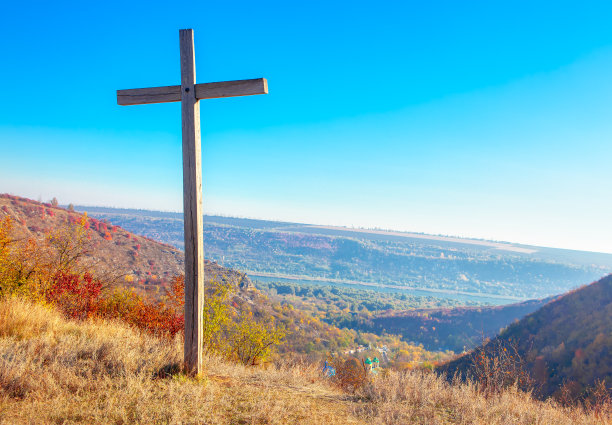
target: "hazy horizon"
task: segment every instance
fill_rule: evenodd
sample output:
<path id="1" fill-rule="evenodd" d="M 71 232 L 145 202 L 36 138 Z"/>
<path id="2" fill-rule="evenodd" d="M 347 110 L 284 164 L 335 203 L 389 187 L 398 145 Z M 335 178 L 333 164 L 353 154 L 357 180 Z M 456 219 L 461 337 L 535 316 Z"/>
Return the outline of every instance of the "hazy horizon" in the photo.
<path id="1" fill-rule="evenodd" d="M 545 248 L 576 250 L 572 248 L 539 245 L 534 245 L 526 244 L 520 241 L 515 241 L 476 237 L 468 235 L 462 235 L 438 233 L 429 233 L 416 230 L 396 229 L 392 228 L 370 227 L 366 227 L 355 225 L 325 223 L 305 222 L 295 221 L 265 217 L 242 216 L 229 214 L 209 212 L 205 212 L 204 216 L 215 216 L 242 219 L 292 223 L 319 226 L 331 226 L 349 229 L 374 230 L 380 231 L 410 233 L 413 234 L 421 234 L 431 236 L 442 236 L 446 237 L 476 240 L 483 240 L 493 242 L 509 243 L 509 244 L 533 246 Z M 74 207 L 80 210 L 88 208 L 105 208 L 119 210 L 131 210 L 157 212 L 176 214 L 182 214 L 183 210 L 167 210 L 144 208 L 136 208 L 122 207 L 103 205 L 85 205 L 77 203 L 72 203 Z M 590 252 L 608 254 L 612 255 L 612 252 L 581 250 L 576 251 Z M 44 199 L 40 196 L 36 198 L 30 198 L 44 203 L 51 199 Z M 60 202 L 60 206 L 65 207 L 69 205 L 69 203 Z M 11 195 L 23 196 L 18 194 L 12 193 Z"/>

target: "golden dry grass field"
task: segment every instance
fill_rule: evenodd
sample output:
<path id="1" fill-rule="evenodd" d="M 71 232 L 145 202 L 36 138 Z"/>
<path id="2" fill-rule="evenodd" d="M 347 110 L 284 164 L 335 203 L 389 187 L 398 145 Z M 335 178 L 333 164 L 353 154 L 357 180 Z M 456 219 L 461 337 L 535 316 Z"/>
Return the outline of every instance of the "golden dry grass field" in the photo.
<path id="1" fill-rule="evenodd" d="M 66 320 L 56 311 L 15 298 L 0 299 L 0 424 L 337 424 L 612 424 L 609 412 L 598 415 L 575 408 L 563 408 L 551 402 L 534 401 L 529 395 L 511 390 L 487 399 L 470 384 L 451 385 L 431 373 L 417 372 L 389 373 L 373 380 L 355 394 L 345 393 L 319 374 L 319 366 L 278 361 L 268 367 L 245 367 L 214 358 L 206 358 L 207 371 L 201 379 L 188 378 L 175 371 L 180 367 L 182 344 L 180 338 L 170 341 L 149 336 L 122 324 L 98 321 L 80 322 Z"/>

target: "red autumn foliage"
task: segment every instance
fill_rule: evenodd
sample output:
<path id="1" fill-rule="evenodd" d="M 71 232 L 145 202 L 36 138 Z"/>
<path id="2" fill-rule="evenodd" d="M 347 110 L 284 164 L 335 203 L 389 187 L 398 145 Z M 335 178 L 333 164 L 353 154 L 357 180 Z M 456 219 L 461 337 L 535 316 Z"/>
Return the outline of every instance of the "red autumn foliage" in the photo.
<path id="1" fill-rule="evenodd" d="M 55 305 L 68 316 L 72 318 L 83 319 L 95 316 L 98 310 L 102 283 L 86 272 L 83 276 L 67 271 L 59 271 L 53 278 L 50 286 L 45 293 L 46 300 Z"/>
<path id="2" fill-rule="evenodd" d="M 15 288 L 7 284 L 7 288 L 19 289 L 19 294 L 52 305 L 69 318 L 79 320 L 86 320 L 100 318 L 124 320 L 127 324 L 143 331 L 165 337 L 172 337 L 183 330 L 184 324 L 182 301 L 184 294 L 181 284 L 181 278 L 176 278 L 168 291 L 168 301 L 163 303 L 137 294 L 131 290 L 104 287 L 102 281 L 76 263 L 49 261 L 65 246 L 57 241 L 67 241 L 76 242 L 75 249 L 84 254 L 92 247 L 76 240 L 76 235 L 83 239 L 91 239 L 91 230 L 85 230 L 90 222 L 85 216 L 80 220 L 70 214 L 68 221 L 76 221 L 75 225 L 80 227 L 67 229 L 39 243 L 33 238 L 22 244 L 15 242 L 11 247 L 8 265 L 31 265 L 25 260 L 32 261 L 33 267 L 19 270 L 19 279 L 26 275 L 23 282 L 15 279 Z M 42 213 L 48 214 L 47 209 L 37 206 L 28 211 L 34 218 Z M 31 225 L 30 229 L 35 232 L 44 232 L 40 227 Z M 149 272 L 151 282 L 160 280 Z M 6 217 L 7 229 L 10 230 L 10 218 Z M 13 243 L 12 236 L 7 236 L 6 240 Z M 146 284 L 146 279 L 139 279 L 140 284 Z M 113 238 L 108 229 L 105 236 Z M 24 224 L 25 219 L 17 219 Z M 135 248 L 140 248 L 139 243 Z M 145 289 L 151 289 L 148 285 Z"/>
<path id="3" fill-rule="evenodd" d="M 129 290 L 117 291 L 109 293 L 102 292 L 102 283 L 87 273 L 81 275 L 67 271 L 59 271 L 53 278 L 50 286 L 45 293 L 45 300 L 52 304 L 70 318 L 82 320 L 97 317 L 112 319 L 119 319 L 137 328 L 156 335 L 172 337 L 184 329 L 184 317 L 181 301 L 184 296 L 180 278 L 175 278 L 168 292 L 168 304 L 146 300 Z"/>
<path id="4" fill-rule="evenodd" d="M 185 304 L 184 293 L 185 286 L 184 279 L 184 275 L 174 277 L 170 283 L 166 296 L 168 301 L 168 305 L 176 311 L 174 312 L 184 312 L 184 302 Z"/>
<path id="5" fill-rule="evenodd" d="M 170 309 L 159 304 L 155 304 L 140 302 L 133 311 L 128 322 L 138 328 L 154 334 L 158 334 L 173 336 L 184 330 L 184 316 L 177 314 Z"/>

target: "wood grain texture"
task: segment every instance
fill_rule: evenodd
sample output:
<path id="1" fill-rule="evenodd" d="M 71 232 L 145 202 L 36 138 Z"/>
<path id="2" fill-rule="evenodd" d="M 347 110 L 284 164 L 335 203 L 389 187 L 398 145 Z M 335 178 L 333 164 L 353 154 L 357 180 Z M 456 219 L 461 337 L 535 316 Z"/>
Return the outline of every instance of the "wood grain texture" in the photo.
<path id="1" fill-rule="evenodd" d="M 202 369 L 203 295 L 204 268 L 203 263 L 203 221 L 202 198 L 201 154 L 200 114 L 199 103 L 195 95 L 195 61 L 193 37 L 193 29 L 179 30 L 180 46 L 182 121 L 184 204 L 185 271 L 185 318 L 184 363 L 186 373 L 193 375 L 201 375 Z"/>
<path id="2" fill-rule="evenodd" d="M 265 78 L 230 81 L 198 84 L 195 85 L 196 99 L 207 99 L 233 97 L 266 94 L 268 93 L 267 82 Z M 120 105 L 129 105 L 173 102 L 182 101 L 181 86 L 165 86 L 160 87 L 120 90 L 117 91 L 117 103 Z"/>
<path id="3" fill-rule="evenodd" d="M 206 99 L 232 97 L 264 94 L 268 93 L 266 78 L 260 78 L 256 79 L 242 80 L 196 84 L 196 97 L 199 99 Z"/>
<path id="4" fill-rule="evenodd" d="M 117 90 L 117 101 L 118 105 L 127 105 L 146 104 L 172 102 L 181 101 L 181 86 L 165 86 L 163 87 L 158 87 L 122 90 Z"/>

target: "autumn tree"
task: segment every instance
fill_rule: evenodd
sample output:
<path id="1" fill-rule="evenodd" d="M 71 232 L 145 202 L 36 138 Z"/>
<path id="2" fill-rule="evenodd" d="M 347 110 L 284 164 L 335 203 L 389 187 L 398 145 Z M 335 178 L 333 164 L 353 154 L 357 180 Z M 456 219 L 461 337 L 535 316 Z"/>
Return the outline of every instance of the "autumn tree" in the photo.
<path id="1" fill-rule="evenodd" d="M 271 356 L 278 345 L 286 335 L 286 331 L 284 327 L 271 318 L 255 318 L 250 311 L 237 311 L 237 305 L 229 303 L 232 290 L 230 282 L 212 282 L 205 296 L 203 316 L 203 349 L 206 354 L 218 355 L 245 365 L 256 365 L 266 362 Z M 166 299 L 166 304 L 177 311 L 183 311 L 184 305 L 184 277 L 180 276 L 172 280 Z"/>
<path id="2" fill-rule="evenodd" d="M 22 293 L 33 293 L 32 289 L 42 282 L 48 281 L 48 253 L 37 241 L 31 238 L 18 238 L 13 235 L 13 223 L 10 217 L 6 216 L 0 223 L 0 294 L 4 295 Z"/>
<path id="3" fill-rule="evenodd" d="M 245 365 L 254 365 L 262 363 L 269 359 L 275 346 L 279 344 L 286 334 L 284 328 L 274 323 L 271 318 L 267 319 L 254 320 L 252 312 L 241 312 L 239 316 L 232 322 L 225 332 L 227 339 L 231 341 L 231 348 L 229 352 L 229 357 Z"/>
<path id="4" fill-rule="evenodd" d="M 78 268 L 80 260 L 92 252 L 92 245 L 87 236 L 87 222 L 88 220 L 87 213 L 84 213 L 79 222 L 75 224 L 69 224 L 56 228 L 54 232 L 49 235 L 46 240 L 52 249 L 51 267 L 58 271 L 73 270 Z"/>

